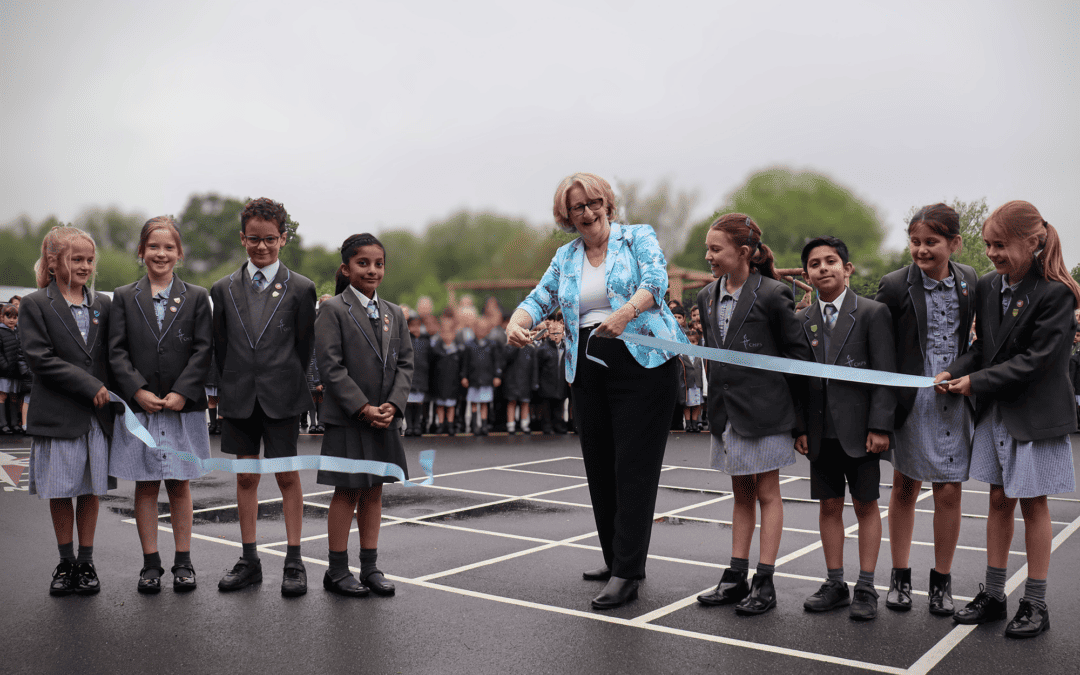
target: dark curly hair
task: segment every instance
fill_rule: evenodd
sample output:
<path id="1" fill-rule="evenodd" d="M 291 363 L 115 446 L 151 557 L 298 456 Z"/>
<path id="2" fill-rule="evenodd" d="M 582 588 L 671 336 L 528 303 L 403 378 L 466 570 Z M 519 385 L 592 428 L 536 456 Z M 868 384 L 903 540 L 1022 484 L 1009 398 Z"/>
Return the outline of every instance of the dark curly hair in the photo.
<path id="1" fill-rule="evenodd" d="M 267 198 L 258 198 L 247 203 L 240 215 L 241 225 L 241 232 L 246 232 L 246 225 L 249 220 L 256 218 L 277 224 L 279 232 L 283 234 L 287 231 L 288 215 L 283 204 L 279 203 Z"/>

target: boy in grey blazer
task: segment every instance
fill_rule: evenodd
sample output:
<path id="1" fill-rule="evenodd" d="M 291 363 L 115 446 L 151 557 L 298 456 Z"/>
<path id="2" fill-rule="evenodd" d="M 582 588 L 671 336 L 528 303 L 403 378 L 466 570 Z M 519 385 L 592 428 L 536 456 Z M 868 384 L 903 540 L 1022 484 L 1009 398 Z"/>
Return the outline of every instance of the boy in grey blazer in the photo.
<path id="1" fill-rule="evenodd" d="M 267 458 L 296 456 L 300 413 L 314 409 L 305 374 L 313 352 L 316 293 L 314 282 L 288 269 L 279 259 L 280 248 L 287 242 L 287 213 L 281 204 L 262 197 L 248 203 L 241 214 L 241 241 L 250 259 L 241 268 L 212 285 L 215 363 L 221 372 L 218 412 L 222 420 L 222 452 L 244 459 L 258 459 L 261 440 Z M 256 550 L 259 474 L 237 474 L 237 498 L 244 553 L 233 569 L 219 581 L 219 590 L 231 592 L 262 580 L 261 565 Z M 275 474 L 282 497 L 288 543 L 281 594 L 293 597 L 307 592 L 306 571 L 299 555 L 303 506 L 299 474 L 295 471 Z"/>

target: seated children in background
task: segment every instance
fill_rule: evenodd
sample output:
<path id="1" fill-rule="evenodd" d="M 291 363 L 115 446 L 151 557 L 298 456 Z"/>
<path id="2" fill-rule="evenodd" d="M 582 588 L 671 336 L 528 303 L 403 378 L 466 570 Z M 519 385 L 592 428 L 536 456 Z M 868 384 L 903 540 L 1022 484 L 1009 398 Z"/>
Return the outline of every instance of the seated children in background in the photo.
<path id="1" fill-rule="evenodd" d="M 873 582 L 881 539 L 881 520 L 878 508 L 881 454 L 889 449 L 896 397 L 890 387 L 811 378 L 808 400 L 803 403 L 803 417 L 795 448 L 811 460 L 811 498 L 819 501 L 819 529 L 829 577 L 819 590 L 803 603 L 807 611 L 821 612 L 850 604 L 850 617 L 856 621 L 876 618 L 878 595 Z M 838 238 L 825 236 L 810 240 L 801 252 L 805 276 L 818 291 L 818 300 L 797 314 L 818 363 L 894 372 L 896 355 L 890 313 L 886 305 L 858 296 L 845 286 L 853 270 L 846 245 Z M 845 483 L 850 491 L 859 525 L 860 574 L 851 600 L 844 577 L 843 555 L 845 538 L 843 517 Z"/>

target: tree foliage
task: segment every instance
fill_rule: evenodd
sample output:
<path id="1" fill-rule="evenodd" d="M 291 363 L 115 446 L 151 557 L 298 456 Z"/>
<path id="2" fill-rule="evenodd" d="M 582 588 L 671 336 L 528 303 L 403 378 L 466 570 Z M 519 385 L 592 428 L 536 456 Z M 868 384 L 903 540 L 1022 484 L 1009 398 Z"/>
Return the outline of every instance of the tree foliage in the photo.
<path id="1" fill-rule="evenodd" d="M 670 258 L 683 250 L 690 235 L 691 224 L 689 218 L 698 198 L 697 192 L 672 191 L 669 181 L 663 181 L 650 193 L 644 194 L 638 182 L 619 182 L 617 186 L 619 210 L 618 220 L 632 224 L 651 224 L 656 232 L 659 243 L 666 257 Z"/>
<path id="2" fill-rule="evenodd" d="M 993 265 L 985 255 L 985 248 L 982 236 L 982 226 L 990 212 L 985 197 L 979 199 L 967 202 L 955 198 L 951 201 L 944 202 L 958 213 L 963 247 L 951 257 L 956 262 L 968 265 L 974 268 L 979 277 L 993 270 Z M 904 266 L 911 264 L 912 260 L 909 249 L 905 248 L 901 257 L 900 264 Z M 921 206 L 912 206 L 905 218 L 905 224 L 909 222 Z"/>

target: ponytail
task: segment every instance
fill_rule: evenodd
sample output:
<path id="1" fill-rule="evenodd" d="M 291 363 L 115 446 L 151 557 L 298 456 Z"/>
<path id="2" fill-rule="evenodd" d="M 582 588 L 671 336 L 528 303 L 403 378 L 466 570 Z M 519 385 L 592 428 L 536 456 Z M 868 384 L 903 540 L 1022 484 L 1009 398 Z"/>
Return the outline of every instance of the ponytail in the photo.
<path id="1" fill-rule="evenodd" d="M 1042 221 L 1046 231 L 1045 239 L 1040 238 L 1042 249 L 1037 258 L 1042 268 L 1045 278 L 1062 283 L 1069 287 L 1074 296 L 1074 309 L 1080 309 L 1080 286 L 1070 274 L 1064 260 L 1059 235 L 1056 229 L 1049 223 Z"/>
<path id="2" fill-rule="evenodd" d="M 1080 308 L 1080 285 L 1072 278 L 1064 261 L 1059 235 L 1056 229 L 1044 219 L 1034 205 L 1022 200 L 1013 200 L 997 208 L 983 224 L 984 231 L 989 227 L 1000 227 L 1004 232 L 1007 240 L 1023 240 L 1033 236 L 1038 239 L 1037 262 L 1043 276 L 1047 280 L 1060 282 L 1068 287 L 1074 296 L 1074 308 Z"/>
<path id="3" fill-rule="evenodd" d="M 735 246 L 747 246 L 750 251 L 749 264 L 751 271 L 757 271 L 763 276 L 777 280 L 781 280 L 780 275 L 776 272 L 774 256 L 770 248 L 761 241 L 762 233 L 761 229 L 750 216 L 740 213 L 728 213 L 720 216 L 710 225 L 710 229 L 720 230 L 728 234 Z"/>

